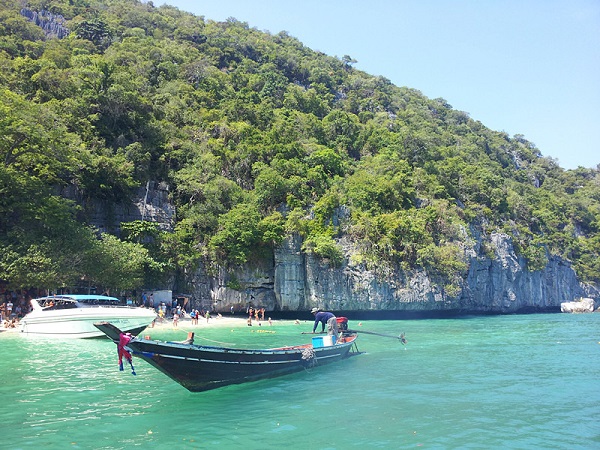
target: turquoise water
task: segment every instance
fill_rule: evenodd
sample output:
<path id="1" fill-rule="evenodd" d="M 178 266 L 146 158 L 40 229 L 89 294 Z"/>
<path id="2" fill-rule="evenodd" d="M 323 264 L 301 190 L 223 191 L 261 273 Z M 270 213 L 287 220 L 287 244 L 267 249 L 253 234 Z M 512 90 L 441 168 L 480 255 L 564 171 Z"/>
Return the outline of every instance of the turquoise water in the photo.
<path id="1" fill-rule="evenodd" d="M 120 449 L 131 448 L 170 449 L 223 448 L 230 449 L 333 449 L 356 448 L 391 449 L 416 448 L 442 449 L 457 448 L 477 449 L 498 448 L 531 449 L 600 449 L 600 314 L 574 315 L 556 314 L 512 316 L 475 317 L 443 320 L 363 321 L 361 329 L 396 335 L 404 331 L 409 342 L 404 348 L 397 340 L 364 334 L 359 337 L 360 355 L 341 362 L 289 376 L 192 394 L 142 361 L 134 359 L 137 375 L 118 371 L 116 348 L 109 340 L 42 341 L 13 333 L 0 333 L 1 364 L 0 407 L 0 449 Z M 258 327 L 199 327 L 197 343 L 268 347 L 306 342 L 300 331 L 310 331 L 312 323 L 279 322 L 261 328 L 275 333 L 257 333 Z M 187 325 L 176 332 L 167 329 L 146 331 L 154 338 L 184 340 Z M 359 328 L 355 320 L 349 326 Z"/>

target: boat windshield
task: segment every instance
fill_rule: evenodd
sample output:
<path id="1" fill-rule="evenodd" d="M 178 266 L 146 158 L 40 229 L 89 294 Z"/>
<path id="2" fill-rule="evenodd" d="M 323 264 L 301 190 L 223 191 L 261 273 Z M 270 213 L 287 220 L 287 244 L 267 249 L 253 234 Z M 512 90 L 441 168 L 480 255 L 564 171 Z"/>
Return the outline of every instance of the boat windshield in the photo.
<path id="1" fill-rule="evenodd" d="M 45 310 L 50 309 L 67 309 L 80 307 L 103 306 L 119 306 L 121 303 L 119 299 L 114 297 L 90 295 L 54 295 L 52 296 L 37 299 L 33 300 L 38 303 L 41 308 Z"/>
<path id="2" fill-rule="evenodd" d="M 78 302 L 85 305 L 109 305 L 116 306 L 120 304 L 119 300 L 115 298 L 108 298 L 104 297 L 106 298 L 87 298 L 83 299 L 81 298 L 77 299 Z"/>
<path id="3" fill-rule="evenodd" d="M 50 310 L 67 309 L 76 308 L 77 306 L 75 302 L 71 300 L 56 298 L 46 298 L 44 299 L 38 299 L 39 305 L 45 310 Z"/>

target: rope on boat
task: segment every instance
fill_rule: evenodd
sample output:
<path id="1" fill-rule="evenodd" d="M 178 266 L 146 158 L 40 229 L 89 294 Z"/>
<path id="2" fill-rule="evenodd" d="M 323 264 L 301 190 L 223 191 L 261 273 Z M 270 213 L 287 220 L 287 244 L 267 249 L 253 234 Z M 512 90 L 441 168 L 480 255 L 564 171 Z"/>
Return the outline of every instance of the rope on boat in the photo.
<path id="1" fill-rule="evenodd" d="M 313 348 L 307 347 L 302 352 L 302 359 L 307 367 L 313 367 L 316 363 L 316 356 L 315 352 Z"/>

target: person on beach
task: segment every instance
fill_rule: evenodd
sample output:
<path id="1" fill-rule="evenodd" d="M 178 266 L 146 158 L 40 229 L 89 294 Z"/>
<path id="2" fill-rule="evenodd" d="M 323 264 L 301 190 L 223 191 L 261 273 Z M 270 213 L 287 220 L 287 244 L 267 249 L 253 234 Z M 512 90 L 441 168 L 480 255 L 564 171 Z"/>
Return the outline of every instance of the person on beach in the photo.
<path id="1" fill-rule="evenodd" d="M 337 336 L 339 332 L 338 331 L 338 327 L 336 317 L 333 313 L 324 311 L 320 311 L 317 307 L 311 309 L 311 313 L 315 316 L 315 320 L 312 333 L 314 334 L 317 328 L 319 323 L 321 323 L 322 328 L 321 332 L 324 332 L 326 324 L 327 326 L 327 331 L 328 335 L 332 335 Z"/>

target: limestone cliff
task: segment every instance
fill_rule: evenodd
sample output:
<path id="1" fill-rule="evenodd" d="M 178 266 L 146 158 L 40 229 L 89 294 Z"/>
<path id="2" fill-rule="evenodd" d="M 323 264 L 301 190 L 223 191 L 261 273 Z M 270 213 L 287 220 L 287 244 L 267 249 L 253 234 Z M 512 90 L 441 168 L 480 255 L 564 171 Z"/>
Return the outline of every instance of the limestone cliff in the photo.
<path id="1" fill-rule="evenodd" d="M 56 37 L 59 38 L 64 38 L 68 36 L 69 30 L 64 26 L 65 20 L 63 16 L 44 10 L 39 11 L 39 12 L 31 10 L 28 8 L 23 8 L 20 12 L 22 16 L 26 17 L 30 21 L 41 28 L 48 38 Z"/>
<path id="2" fill-rule="evenodd" d="M 163 230 L 173 231 L 175 216 L 175 208 L 169 198 L 169 186 L 165 183 L 148 181 L 145 185 L 139 188 L 131 203 L 119 204 L 113 204 L 96 200 L 89 200 L 83 197 L 81 193 L 73 185 L 61 190 L 60 195 L 73 200 L 82 206 L 87 223 L 93 226 L 100 231 L 114 233 L 118 235 L 121 222 L 129 222 L 139 220 L 145 220 L 158 223 Z"/>
<path id="3" fill-rule="evenodd" d="M 199 287 L 194 294 L 204 305 L 211 304 L 218 310 L 227 311 L 233 305 L 236 310 L 245 309 L 246 305 L 263 306 L 268 310 L 293 311 L 305 311 L 315 306 L 338 311 L 368 311 L 385 310 L 392 311 L 509 313 L 520 311 L 559 311 L 561 303 L 581 296 L 598 297 L 598 291 L 592 287 L 581 284 L 568 262 L 553 256 L 543 271 L 528 272 L 524 259 L 516 255 L 508 235 L 497 233 L 491 236 L 495 257 L 481 256 L 477 251 L 477 242 L 466 250 L 470 266 L 457 296 L 450 296 L 431 280 L 423 270 L 406 273 L 399 269 L 384 277 L 351 263 L 349 257 L 341 267 L 334 268 L 301 250 L 301 238 L 296 235 L 289 238 L 275 250 L 272 262 L 264 261 L 230 273 L 223 272 L 216 277 L 209 277 L 200 270 L 193 283 Z"/>
<path id="4" fill-rule="evenodd" d="M 464 250 L 468 263 L 468 271 L 461 281 L 458 295 L 451 296 L 422 270 L 407 272 L 397 268 L 382 275 L 352 262 L 353 244 L 342 239 L 339 243 L 346 255 L 345 262 L 339 267 L 332 267 L 318 258 L 302 251 L 302 237 L 293 234 L 274 250 L 271 258 L 255 259 L 242 268 L 231 271 L 220 269 L 217 274 L 209 273 L 202 265 L 187 281 L 196 306 L 226 312 L 233 306 L 236 311 L 245 310 L 248 305 L 265 307 L 269 311 L 307 311 L 315 306 L 338 311 L 391 311 L 508 313 L 520 311 L 559 311 L 562 303 L 582 297 L 600 298 L 598 290 L 579 281 L 569 262 L 552 256 L 543 271 L 528 272 L 525 260 L 516 254 L 509 236 L 497 232 L 489 236 L 491 251 L 482 252 L 479 232 L 473 228 L 470 239 L 465 231 Z M 109 212 L 101 205 L 88 205 L 92 223 L 100 229 L 114 228 L 122 221 L 147 220 L 159 222 L 163 229 L 172 229 L 175 212 L 168 195 L 168 186 L 150 182 L 138 192 L 138 200 L 128 207 L 119 207 Z M 178 286 L 167 286 L 177 292 L 181 290 Z"/>

